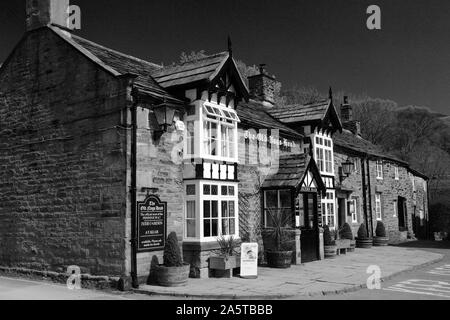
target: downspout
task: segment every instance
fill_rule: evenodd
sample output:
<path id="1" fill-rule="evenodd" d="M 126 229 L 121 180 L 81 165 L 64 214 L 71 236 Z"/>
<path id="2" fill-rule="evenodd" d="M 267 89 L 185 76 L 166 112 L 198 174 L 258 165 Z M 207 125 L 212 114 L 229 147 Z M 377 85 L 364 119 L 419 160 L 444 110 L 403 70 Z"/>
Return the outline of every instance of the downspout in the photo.
<path id="1" fill-rule="evenodd" d="M 366 223 L 367 235 L 368 237 L 369 228 L 368 221 L 367 206 L 366 189 L 367 191 L 366 184 L 365 167 L 365 163 L 363 158 L 361 158 L 361 168 L 362 184 L 363 198 L 363 202 L 364 218 Z"/>
<path id="2" fill-rule="evenodd" d="M 427 226 L 426 227 L 426 239 L 431 239 L 430 228 L 430 214 L 429 210 L 430 202 L 429 185 L 429 181 L 427 178 L 426 183 L 427 190 L 426 191 L 427 195 L 427 199 L 426 214 L 427 219 L 426 222 Z"/>
<path id="3" fill-rule="evenodd" d="M 132 92 L 133 102 L 131 108 L 131 169 L 131 230 L 131 266 L 132 288 L 139 288 L 139 284 L 137 274 L 137 228 L 137 221 L 136 217 L 137 211 L 136 205 L 137 205 L 137 140 L 137 116 L 138 94 L 138 90 L 134 87 Z"/>
<path id="4" fill-rule="evenodd" d="M 370 232 L 368 228 L 368 235 L 370 234 L 371 238 L 373 237 L 373 215 L 372 208 L 371 193 L 371 189 L 370 170 L 370 165 L 369 158 L 366 158 L 367 166 L 367 171 L 368 189 L 368 200 L 370 216 Z"/>

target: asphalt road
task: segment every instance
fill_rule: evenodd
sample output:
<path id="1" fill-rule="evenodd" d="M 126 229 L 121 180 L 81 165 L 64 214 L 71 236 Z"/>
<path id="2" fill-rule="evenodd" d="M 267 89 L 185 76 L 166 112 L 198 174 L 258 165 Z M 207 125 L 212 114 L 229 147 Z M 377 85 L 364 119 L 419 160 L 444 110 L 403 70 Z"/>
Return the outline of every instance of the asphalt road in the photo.
<path id="1" fill-rule="evenodd" d="M 300 296 L 292 299 L 307 300 L 313 299 L 318 300 L 450 300 L 450 242 L 430 242 L 419 241 L 405 244 L 401 247 L 409 247 L 444 254 L 444 259 L 440 262 L 411 271 L 403 273 L 381 284 L 381 289 L 364 289 L 351 293 L 335 295 L 308 297 Z M 86 290 L 70 290 L 65 285 L 19 278 L 0 277 L 0 300 L 169 300 L 177 300 L 177 297 L 153 296 L 112 291 Z"/>
<path id="2" fill-rule="evenodd" d="M 442 261 L 411 271 L 406 272 L 386 281 L 381 283 L 381 289 L 362 289 L 351 293 L 314 297 L 297 297 L 293 299 L 310 300 L 310 299 L 321 300 L 450 300 L 450 242 L 419 241 L 407 243 L 400 246 L 407 247 L 443 254 L 444 258 Z"/>

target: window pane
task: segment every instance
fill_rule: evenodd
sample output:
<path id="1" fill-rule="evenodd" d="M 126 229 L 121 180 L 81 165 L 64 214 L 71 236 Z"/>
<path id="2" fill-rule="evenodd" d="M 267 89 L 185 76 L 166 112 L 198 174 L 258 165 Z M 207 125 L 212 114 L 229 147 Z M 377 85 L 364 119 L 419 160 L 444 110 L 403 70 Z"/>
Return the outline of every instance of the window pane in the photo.
<path id="1" fill-rule="evenodd" d="M 203 185 L 203 194 L 205 195 L 209 195 L 211 194 L 210 185 L 205 185 L 207 184 Z"/>
<path id="2" fill-rule="evenodd" d="M 212 217 L 218 217 L 218 201 L 211 201 L 211 205 L 212 209 L 211 211 Z"/>
<path id="3" fill-rule="evenodd" d="M 229 215 L 230 217 L 234 217 L 235 215 L 235 202 L 233 201 L 229 201 Z"/>
<path id="4" fill-rule="evenodd" d="M 204 237 L 210 237 L 211 235 L 211 223 L 210 219 L 206 219 L 205 221 L 204 219 Z"/>
<path id="5" fill-rule="evenodd" d="M 221 189 L 221 195 L 228 195 L 228 187 L 226 186 L 222 186 Z"/>
<path id="6" fill-rule="evenodd" d="M 265 191 L 266 203 L 266 207 L 269 208 L 278 208 L 278 195 L 276 190 Z"/>
<path id="7" fill-rule="evenodd" d="M 187 206 L 186 211 L 187 209 L 186 215 L 187 219 L 194 219 L 196 218 L 195 211 L 195 201 L 187 201 Z"/>
<path id="8" fill-rule="evenodd" d="M 235 195 L 235 191 L 234 186 L 229 186 L 228 188 L 228 192 L 230 196 L 234 196 Z"/>
<path id="9" fill-rule="evenodd" d="M 195 195 L 195 185 L 186 185 L 186 195 Z"/>
<path id="10" fill-rule="evenodd" d="M 222 219 L 222 234 L 224 235 L 228 235 L 230 234 L 229 225 L 229 219 Z"/>
<path id="11" fill-rule="evenodd" d="M 225 218 L 229 216 L 228 207 L 228 202 L 226 201 L 222 201 L 222 218 Z"/>
<path id="12" fill-rule="evenodd" d="M 187 220 L 186 223 L 186 227 L 187 237 L 196 237 L 196 220 Z"/>
<path id="13" fill-rule="evenodd" d="M 205 200 L 203 203 L 203 214 L 205 218 L 210 217 L 211 215 L 211 210 L 210 205 L 211 207 L 210 201 Z"/>
<path id="14" fill-rule="evenodd" d="M 212 232 L 211 236 L 218 236 L 218 220 L 216 219 L 212 219 Z"/>
<path id="15" fill-rule="evenodd" d="M 290 208 L 292 204 L 291 201 L 291 192 L 288 190 L 281 190 L 279 191 L 280 195 L 280 207 L 283 208 Z"/>
<path id="16" fill-rule="evenodd" d="M 233 218 L 229 220 L 230 224 L 230 230 L 229 234 L 232 235 L 236 234 L 235 233 L 235 218 Z"/>
<path id="17" fill-rule="evenodd" d="M 211 185 L 211 195 L 218 195 L 218 185 Z"/>

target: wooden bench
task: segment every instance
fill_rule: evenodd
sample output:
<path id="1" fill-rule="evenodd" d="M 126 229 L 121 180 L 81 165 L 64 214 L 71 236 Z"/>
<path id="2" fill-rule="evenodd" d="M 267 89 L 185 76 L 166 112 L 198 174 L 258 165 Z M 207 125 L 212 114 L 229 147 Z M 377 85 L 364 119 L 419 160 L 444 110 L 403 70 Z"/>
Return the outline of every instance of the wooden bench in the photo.
<path id="1" fill-rule="evenodd" d="M 350 240 L 346 239 L 337 239 L 336 241 L 337 251 L 337 255 L 346 254 L 349 249 L 351 249 Z"/>

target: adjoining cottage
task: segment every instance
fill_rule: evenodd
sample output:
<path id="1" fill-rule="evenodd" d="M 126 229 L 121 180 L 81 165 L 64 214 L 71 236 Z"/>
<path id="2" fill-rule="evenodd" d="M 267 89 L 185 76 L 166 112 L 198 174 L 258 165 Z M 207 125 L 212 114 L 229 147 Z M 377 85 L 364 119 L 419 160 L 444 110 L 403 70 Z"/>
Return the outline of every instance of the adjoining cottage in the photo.
<path id="1" fill-rule="evenodd" d="M 282 210 L 291 215 L 292 228 L 296 229 L 294 264 L 323 258 L 322 226 L 328 225 L 335 230 L 347 221 L 355 228 L 362 222 L 372 227 L 377 219 L 385 221 L 393 242 L 424 233 L 428 212 L 426 177 L 409 168 L 408 164 L 381 152 L 358 135 L 357 123 L 343 113 L 343 124 L 331 99 L 310 105 L 281 107 L 274 104 L 275 78 L 261 68 L 260 73 L 249 78 L 249 89 L 239 72 L 230 50 L 176 66 L 164 67 L 107 48 L 72 34 L 60 22 L 61 8 L 67 7 L 69 0 L 27 0 L 27 32 L 0 69 L 0 266 L 64 272 L 68 266 L 78 265 L 84 273 L 146 279 L 153 259 L 162 257 L 162 245 L 168 232 L 176 231 L 182 244 L 184 259 L 191 264 L 191 277 L 208 277 L 208 258 L 217 246 L 218 235 L 233 236 L 262 244 L 261 231 L 272 224 L 266 213 L 270 210 Z M 141 220 L 143 212 L 152 212 L 162 221 L 155 230 Z M 341 172 L 342 162 L 355 162 L 355 170 L 345 177 Z M 345 102 L 342 109 L 351 110 Z"/>

